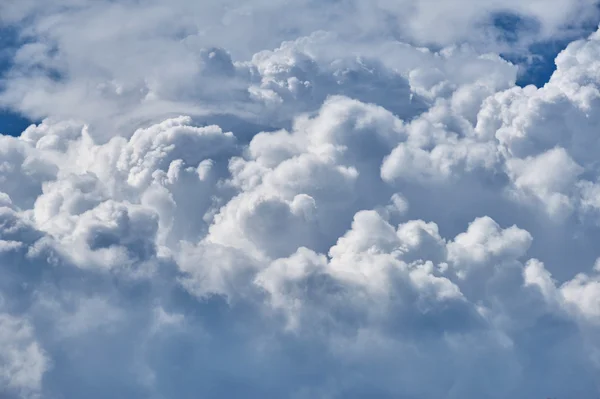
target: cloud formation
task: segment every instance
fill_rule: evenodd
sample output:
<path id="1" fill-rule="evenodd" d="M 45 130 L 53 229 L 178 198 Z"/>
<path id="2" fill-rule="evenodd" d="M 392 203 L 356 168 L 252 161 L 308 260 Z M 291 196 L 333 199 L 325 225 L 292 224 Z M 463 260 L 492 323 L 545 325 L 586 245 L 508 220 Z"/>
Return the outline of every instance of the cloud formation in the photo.
<path id="1" fill-rule="evenodd" d="M 0 394 L 10 398 L 263 398 L 592 398 L 598 394 L 600 306 L 600 217 L 597 121 L 600 110 L 600 32 L 572 43 L 556 58 L 556 70 L 545 87 L 516 87 L 518 68 L 489 51 L 500 49 L 501 41 L 473 42 L 468 35 L 492 30 L 477 23 L 501 11 L 536 20 L 536 31 L 525 33 L 514 46 L 567 33 L 562 28 L 584 22 L 570 17 L 595 6 L 592 2 L 464 2 L 464 13 L 449 12 L 450 3 L 356 2 L 259 2 L 243 7 L 236 2 L 202 3 L 179 0 L 167 9 L 162 2 L 55 0 L 42 4 L 27 1 L 0 3 L 3 24 L 30 22 L 21 33 L 30 39 L 16 51 L 13 68 L 5 76 L 0 102 L 45 120 L 26 129 L 19 137 L 0 136 Z M 282 16 L 272 27 L 262 19 Z M 387 23 L 402 28 L 394 38 Z M 424 43 L 441 47 L 435 50 L 417 46 Z"/>
<path id="2" fill-rule="evenodd" d="M 600 18 L 595 0 L 549 0 L 521 1 L 432 0 L 322 1 L 229 1 L 157 0 L 146 1 L 80 0 L 19 1 L 9 0 L 0 5 L 0 23 L 17 32 L 19 46 L 15 50 L 12 71 L 4 81 L 0 106 L 10 106 L 37 120 L 49 117 L 73 119 L 102 125 L 101 130 L 119 130 L 123 134 L 151 121 L 182 114 L 200 116 L 216 113 L 234 114 L 247 120 L 262 109 L 248 104 L 247 96 L 265 96 L 264 85 L 278 95 L 262 99 L 276 101 L 282 94 L 273 85 L 304 102 L 309 92 L 315 108 L 323 95 L 330 94 L 331 84 L 325 89 L 323 79 L 338 82 L 341 91 L 353 90 L 367 97 L 382 96 L 370 84 L 392 83 L 389 77 L 379 76 L 377 65 L 348 65 L 348 57 L 374 53 L 394 63 L 393 69 L 403 69 L 427 57 L 410 46 L 392 52 L 399 58 L 390 59 L 389 47 L 402 47 L 399 42 L 439 49 L 450 46 L 468 45 L 478 53 L 505 52 L 527 57 L 529 46 L 541 42 L 577 38 Z M 319 33 L 335 36 L 335 41 L 286 46 L 272 54 L 260 52 L 281 46 L 282 41 L 293 41 Z M 349 79 L 361 80 L 373 71 L 373 81 L 349 88 Z M 272 57 L 279 58 L 281 69 L 264 69 Z M 287 73 L 298 79 L 281 87 L 287 64 Z M 301 53 L 289 54 L 299 46 L 306 49 L 302 59 L 294 59 Z M 264 122 L 270 127 L 279 127 L 271 114 Z M 353 75 L 340 76 L 339 68 L 353 70 Z M 258 82 L 263 90 L 247 91 Z"/>

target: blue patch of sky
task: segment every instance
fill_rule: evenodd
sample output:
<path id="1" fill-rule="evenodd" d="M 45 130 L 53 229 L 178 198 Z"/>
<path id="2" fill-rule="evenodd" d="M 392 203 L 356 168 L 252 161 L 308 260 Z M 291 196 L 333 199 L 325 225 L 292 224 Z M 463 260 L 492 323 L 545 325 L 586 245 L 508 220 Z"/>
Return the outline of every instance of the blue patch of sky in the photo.
<path id="1" fill-rule="evenodd" d="M 0 27 L 0 77 L 3 77 L 6 72 L 11 68 L 11 60 L 19 43 L 17 33 L 12 29 Z M 20 114 L 8 109 L 0 108 L 0 134 L 17 136 L 28 126 L 32 123 L 32 121 Z"/>
<path id="2" fill-rule="evenodd" d="M 540 87 L 547 83 L 555 69 L 555 58 L 572 40 L 586 37 L 598 29 L 598 21 L 591 21 L 587 24 L 577 28 L 576 34 L 566 38 L 538 42 L 533 44 L 523 52 L 501 54 L 504 58 L 522 67 L 517 81 L 518 86 L 534 85 Z M 539 28 L 537 21 L 510 13 L 497 13 L 492 18 L 491 22 L 499 37 L 508 44 L 515 44 L 519 38 L 530 33 L 534 34 Z"/>
<path id="3" fill-rule="evenodd" d="M 0 134 L 14 136 L 19 136 L 27 127 L 33 123 L 31 120 L 17 113 L 13 112 L 9 110 L 0 110 Z"/>
<path id="4" fill-rule="evenodd" d="M 556 56 L 571 42 L 570 41 L 550 41 L 534 44 L 530 49 L 530 54 L 526 59 L 522 57 L 506 58 L 518 64 L 522 61 L 526 65 L 519 77 L 516 83 L 520 86 L 526 86 L 531 84 L 540 87 L 547 83 L 556 68 L 555 61 Z"/>

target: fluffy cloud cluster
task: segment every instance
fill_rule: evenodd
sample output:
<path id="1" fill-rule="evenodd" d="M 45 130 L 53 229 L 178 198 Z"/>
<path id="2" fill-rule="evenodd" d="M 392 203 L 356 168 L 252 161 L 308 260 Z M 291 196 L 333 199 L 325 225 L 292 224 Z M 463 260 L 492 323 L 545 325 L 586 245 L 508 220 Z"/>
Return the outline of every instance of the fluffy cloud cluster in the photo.
<path id="1" fill-rule="evenodd" d="M 600 170 L 596 158 L 600 143 L 596 130 L 600 113 L 600 33 L 573 43 L 556 58 L 557 71 L 543 88 L 515 86 L 517 68 L 495 55 L 481 54 L 472 46 L 451 46 L 437 52 L 381 38 L 373 45 L 339 34 L 317 32 L 237 62 L 222 48 L 207 48 L 187 37 L 153 62 L 149 55 L 166 47 L 142 48 L 143 58 L 96 58 L 67 40 L 74 25 L 51 20 L 56 8 L 67 7 L 66 19 L 101 10 L 117 18 L 137 2 L 97 9 L 79 1 L 49 1 L 34 13 L 52 49 L 39 42 L 21 46 L 1 99 L 30 113 L 53 116 L 13 137 L 0 135 L 0 394 L 10 398 L 226 398 L 230 397 L 335 398 L 594 398 L 599 392 L 597 377 L 600 367 L 600 250 Z M 543 32 L 555 31 L 562 21 L 553 10 L 576 11 L 588 3 L 556 1 L 556 7 L 533 1 L 522 11 L 539 19 Z M 30 15 L 34 2 L 22 1 L 19 6 L 0 5 L 1 17 L 15 21 Z M 373 8 L 353 4 L 369 16 L 378 7 L 394 16 L 395 2 L 378 1 Z M 497 6 L 479 2 L 465 18 L 469 21 Z M 153 2 L 143 11 L 160 23 L 167 14 Z M 213 9 L 216 16 L 229 6 L 233 24 L 243 11 L 233 2 Z M 437 22 L 421 1 L 413 16 Z M 262 4 L 266 16 L 289 3 Z M 62 79 L 40 72 L 41 65 L 66 74 Z M 94 26 L 81 32 L 104 43 Z M 436 41 L 425 33 L 410 31 L 414 38 Z M 132 21 L 129 27 L 136 35 L 146 32 Z M 303 12 L 302 1 L 290 10 Z M 131 126 L 159 118 L 137 129 Z M 174 60 L 176 68 L 161 68 Z"/>
<path id="2" fill-rule="evenodd" d="M 47 0 L 42 3 L 34 0 L 9 1 L 0 4 L 0 20 L 3 36 L 15 37 L 16 48 L 4 50 L 11 55 L 12 70 L 1 82 L 0 106 L 14 108 L 38 121 L 47 117 L 78 120 L 88 124 L 100 124 L 106 139 L 117 128 L 121 133 L 168 116 L 234 114 L 248 121 L 263 111 L 246 103 L 249 95 L 277 102 L 285 96 L 316 103 L 330 93 L 332 81 L 341 85 L 338 90 L 355 96 L 360 94 L 370 101 L 385 95 L 373 85 L 403 91 L 388 73 L 382 76 L 376 62 L 353 64 L 346 56 L 375 54 L 379 62 L 384 58 L 403 69 L 429 58 L 408 45 L 400 52 L 398 41 L 437 49 L 458 44 L 475 48 L 477 53 L 504 52 L 525 59 L 531 46 L 548 41 L 564 42 L 590 31 L 600 16 L 595 0 L 464 0 L 458 5 L 451 0 L 308 1 L 274 0 L 270 1 L 208 0 L 151 0 L 142 2 L 129 0 Z M 283 41 L 294 41 L 321 32 L 334 36 L 336 41 L 321 41 L 320 45 L 296 43 L 271 56 L 260 51 L 279 47 Z M 453 65 L 438 65 L 438 69 L 457 68 L 456 76 L 470 75 L 477 66 L 463 71 L 457 58 Z M 262 120 L 269 127 L 280 127 L 272 117 Z M 419 76 L 434 86 L 436 75 Z M 269 68 L 273 57 L 279 58 L 279 68 Z M 254 58 L 250 69 L 243 61 Z M 248 85 L 257 86 L 257 90 L 247 91 Z M 300 46 L 304 51 L 293 53 Z M 232 56 L 218 49 L 225 48 Z M 371 73 L 369 81 L 363 81 Z"/>

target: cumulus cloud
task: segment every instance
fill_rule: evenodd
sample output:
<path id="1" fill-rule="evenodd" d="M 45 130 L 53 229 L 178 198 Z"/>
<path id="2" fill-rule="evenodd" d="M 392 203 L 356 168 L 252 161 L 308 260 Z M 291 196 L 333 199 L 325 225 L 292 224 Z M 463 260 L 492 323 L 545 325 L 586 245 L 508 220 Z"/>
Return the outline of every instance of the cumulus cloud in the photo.
<path id="1" fill-rule="evenodd" d="M 515 52 L 527 57 L 529 45 L 544 41 L 576 37 L 599 17 L 594 0 L 512 1 L 463 1 L 459 4 L 446 0 L 379 0 L 366 3 L 354 0 L 314 2 L 310 1 L 204 1 L 200 4 L 191 0 L 137 2 L 133 1 L 50 0 L 41 5 L 34 1 L 5 1 L 0 9 L 2 24 L 15 31 L 20 43 L 12 59 L 14 67 L 2 82 L 3 91 L 0 104 L 13 107 L 35 119 L 48 117 L 71 118 L 100 125 L 105 137 L 118 128 L 122 135 L 141 124 L 184 113 L 205 118 L 216 113 L 240 115 L 247 122 L 260 111 L 248 98 L 280 105 L 282 98 L 291 97 L 313 110 L 333 91 L 344 92 L 374 101 L 383 97 L 380 87 L 398 91 L 398 95 L 386 95 L 387 101 L 398 101 L 395 111 L 404 109 L 402 92 L 407 90 L 401 79 L 394 79 L 395 71 L 381 71 L 377 62 L 366 57 L 357 61 L 354 55 L 385 54 L 400 41 L 416 45 L 437 48 L 465 44 L 479 52 Z M 424 56 L 410 46 L 386 54 L 387 60 L 396 55 L 393 69 L 399 72 Z M 317 49 L 307 39 L 302 46 L 312 50 L 299 52 L 281 42 L 326 33 L 337 38 Z M 440 92 L 449 85 L 437 85 L 438 71 L 413 69 L 412 76 Z M 460 63 L 449 64 L 430 61 L 442 68 L 458 69 L 453 76 L 472 75 L 478 67 L 474 64 L 463 70 Z M 280 128 L 276 117 L 283 110 L 277 109 L 252 122 Z M 477 97 L 487 94 L 478 86 L 461 89 L 456 100 L 470 102 L 468 92 Z M 284 104 L 294 112 L 303 108 L 297 104 Z M 106 31 L 106 21 L 111 21 L 111 31 Z M 267 51 L 282 46 L 277 52 Z"/>
<path id="2" fill-rule="evenodd" d="M 26 321 L 5 313 L 0 316 L 0 339 L 1 345 L 0 355 L 2 366 L 0 370 L 0 379 L 4 388 L 1 390 L 6 394 L 11 391 L 16 392 L 25 397 L 39 391 L 42 382 L 42 378 L 49 366 L 48 360 L 36 339 L 31 325 Z"/>
<path id="3" fill-rule="evenodd" d="M 563 35 L 565 26 L 576 28 L 593 2 L 466 2 L 459 7 L 446 2 L 329 2 L 201 3 L 179 0 L 167 8 L 163 2 L 100 2 L 53 0 L 40 5 L 28 1 L 0 3 L 0 20 L 18 30 L 24 39 L 2 84 L 0 102 L 35 117 L 48 117 L 16 137 L 0 136 L 0 396 L 54 398 L 67 397 L 190 398 L 267 397 L 300 398 L 591 398 L 598 394 L 600 305 L 599 232 L 600 217 L 597 118 L 600 111 L 599 33 L 572 43 L 556 58 L 556 70 L 545 87 L 516 87 L 517 67 L 493 54 L 503 44 L 487 21 L 501 12 L 534 21 L 535 29 L 520 33 L 514 49 L 533 41 Z M 485 42 L 472 39 L 486 31 Z M 279 15 L 277 24 L 264 22 Z"/>

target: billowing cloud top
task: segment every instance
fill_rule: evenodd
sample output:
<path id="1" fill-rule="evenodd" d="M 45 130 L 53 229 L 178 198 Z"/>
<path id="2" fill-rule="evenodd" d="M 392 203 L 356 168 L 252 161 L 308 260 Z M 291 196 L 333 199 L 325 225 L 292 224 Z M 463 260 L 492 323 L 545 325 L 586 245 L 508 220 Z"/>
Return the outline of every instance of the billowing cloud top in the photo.
<path id="1" fill-rule="evenodd" d="M 600 150 L 600 32 L 573 42 L 556 57 L 556 70 L 545 87 L 516 87 L 518 68 L 493 53 L 507 49 L 524 52 L 531 43 L 573 35 L 596 15 L 593 1 L 326 1 L 162 1 L 12 0 L 0 2 L 0 22 L 17 37 L 2 83 L 1 104 L 41 121 L 15 137 L 0 135 L 0 396 L 10 398 L 337 398 L 472 399 L 595 398 L 600 392 L 600 248 L 600 168 L 596 157 Z M 494 21 L 518 21 L 509 41 Z"/>

